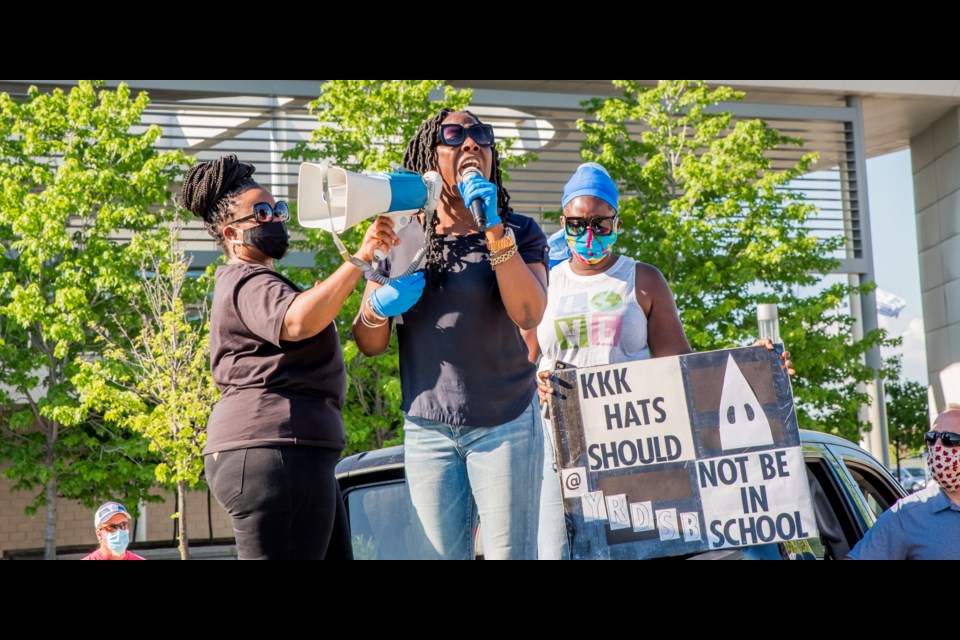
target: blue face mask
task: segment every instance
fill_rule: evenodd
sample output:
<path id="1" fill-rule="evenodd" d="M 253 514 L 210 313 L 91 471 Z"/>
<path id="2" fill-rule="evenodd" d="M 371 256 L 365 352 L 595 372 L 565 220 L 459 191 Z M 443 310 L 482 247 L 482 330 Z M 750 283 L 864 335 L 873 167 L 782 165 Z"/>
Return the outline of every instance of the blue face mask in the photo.
<path id="1" fill-rule="evenodd" d="M 105 533 L 104 538 L 106 541 L 106 546 L 116 555 L 120 555 L 125 552 L 129 543 L 129 530 L 118 530 L 111 533 Z"/>
<path id="2" fill-rule="evenodd" d="M 617 239 L 618 234 L 616 227 L 608 236 L 594 236 L 592 230 L 588 229 L 583 235 L 579 236 L 566 235 L 567 242 L 574 255 L 581 261 L 590 264 L 597 264 L 611 254 L 613 246 Z"/>

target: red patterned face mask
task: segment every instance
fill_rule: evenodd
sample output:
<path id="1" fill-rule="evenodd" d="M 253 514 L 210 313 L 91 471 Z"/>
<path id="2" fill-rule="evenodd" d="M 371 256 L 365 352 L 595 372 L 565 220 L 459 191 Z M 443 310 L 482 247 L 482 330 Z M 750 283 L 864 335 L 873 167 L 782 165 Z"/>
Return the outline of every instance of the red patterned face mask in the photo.
<path id="1" fill-rule="evenodd" d="M 932 479 L 940 485 L 941 489 L 948 491 L 960 491 L 960 447 L 948 447 L 938 444 L 929 449 L 927 465 Z"/>

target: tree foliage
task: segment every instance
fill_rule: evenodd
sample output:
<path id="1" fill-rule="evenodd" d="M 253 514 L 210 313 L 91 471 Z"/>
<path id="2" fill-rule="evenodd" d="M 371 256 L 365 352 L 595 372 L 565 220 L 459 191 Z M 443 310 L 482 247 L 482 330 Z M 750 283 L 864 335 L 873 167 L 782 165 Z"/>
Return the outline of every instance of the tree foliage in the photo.
<path id="1" fill-rule="evenodd" d="M 897 467 L 899 471 L 900 459 L 921 453 L 925 445 L 923 434 L 929 430 L 928 398 L 926 386 L 913 381 L 896 379 L 885 383 L 886 410 L 889 440 L 894 449 Z"/>
<path id="2" fill-rule="evenodd" d="M 136 310 L 140 332 L 136 335 L 125 333 L 118 337 L 99 332 L 105 348 L 98 359 L 83 362 L 74 380 L 83 406 L 102 415 L 104 421 L 122 426 L 142 436 L 159 459 L 155 469 L 156 481 L 177 491 L 181 559 L 188 559 L 188 528 L 186 518 L 186 489 L 197 487 L 203 470 L 202 452 L 206 441 L 206 425 L 210 412 L 220 395 L 211 375 L 209 361 L 209 316 L 208 299 L 212 281 L 211 272 L 194 281 L 188 277 L 189 260 L 177 245 L 177 232 L 173 230 L 167 259 L 155 261 L 149 270 L 140 270 L 144 304 Z"/>
<path id="3" fill-rule="evenodd" d="M 333 80 L 323 83 L 319 98 L 308 105 L 312 112 L 316 112 L 321 125 L 312 132 L 310 143 L 297 144 L 289 155 L 303 160 L 333 158 L 338 165 L 353 171 L 389 171 L 392 164 L 400 165 L 407 142 L 417 130 L 422 122 L 444 107 L 459 109 L 466 108 L 472 94 L 471 90 L 456 90 L 438 80 L 387 81 L 381 80 Z M 430 93 L 442 90 L 444 98 L 431 101 Z"/>
<path id="4" fill-rule="evenodd" d="M 156 227 L 173 214 L 162 206 L 185 158 L 178 152 L 159 153 L 155 147 L 161 132 L 157 126 L 142 126 L 141 118 L 149 99 L 143 93 L 134 98 L 124 84 L 115 91 L 99 90 L 94 82 L 82 82 L 67 93 L 59 89 L 44 94 L 32 86 L 23 102 L 0 93 L 0 386 L 0 401 L 10 416 L 0 427 L 0 458 L 10 463 L 4 472 L 19 489 L 38 492 L 28 511 L 47 504 L 45 542 L 47 558 L 56 552 L 56 497 L 74 498 L 91 507 L 108 498 L 124 500 L 133 508 L 153 483 L 153 468 L 142 463 L 147 448 L 140 436 L 88 420 L 88 414 L 80 405 L 72 380 L 79 367 L 77 359 L 96 357 L 100 349 L 93 326 L 112 336 L 122 329 L 118 323 L 139 297 L 139 265 L 164 248 Z M 125 330 L 136 331 L 135 321 Z"/>
<path id="5" fill-rule="evenodd" d="M 807 225 L 817 209 L 786 186 L 809 171 L 816 156 L 807 154 L 787 170 L 774 170 L 770 159 L 773 149 L 801 146 L 802 140 L 783 135 L 760 120 L 734 119 L 731 113 L 717 109 L 716 104 L 742 99 L 742 94 L 723 87 L 712 89 L 697 81 L 660 81 L 656 87 L 645 87 L 634 81 L 615 81 L 623 96 L 587 102 L 588 118 L 577 122 L 586 137 L 581 149 L 584 160 L 601 162 L 621 186 L 621 216 L 625 225 L 617 247 L 623 252 L 659 268 L 672 287 L 691 347 L 701 351 L 749 343 L 756 335 L 756 304 L 778 303 L 782 338 L 795 357 L 797 373 L 793 383 L 801 427 L 834 433 L 856 441 L 867 425 L 860 420 L 860 408 L 869 400 L 861 385 L 875 375 L 862 358 L 871 347 L 891 343 L 880 329 L 859 340 L 852 339 L 853 318 L 839 311 L 843 298 L 859 290 L 846 284 L 826 284 L 823 277 L 840 264 L 831 255 L 842 246 L 843 238 L 818 238 Z"/>

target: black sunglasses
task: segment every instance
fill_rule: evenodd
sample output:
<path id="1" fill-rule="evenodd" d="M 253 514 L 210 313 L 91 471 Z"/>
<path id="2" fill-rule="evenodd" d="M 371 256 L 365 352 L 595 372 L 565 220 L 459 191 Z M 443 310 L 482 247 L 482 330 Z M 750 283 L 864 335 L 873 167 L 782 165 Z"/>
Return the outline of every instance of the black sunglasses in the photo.
<path id="1" fill-rule="evenodd" d="M 564 217 L 564 228 L 567 235 L 578 237 L 583 235 L 589 226 L 594 236 L 607 236 L 614 232 L 617 215 L 605 217 L 594 217 L 589 219 L 573 217 Z"/>
<path id="2" fill-rule="evenodd" d="M 960 446 L 960 434 L 949 432 L 928 431 L 924 435 L 924 439 L 927 445 L 933 446 L 938 438 L 941 440 L 943 446 L 948 447 L 956 447 Z"/>
<path id="3" fill-rule="evenodd" d="M 495 142 L 494 132 L 492 125 L 486 124 L 476 124 L 466 127 L 459 124 L 442 124 L 440 128 L 439 137 L 442 144 L 450 146 L 457 146 L 462 145 L 468 135 L 476 144 L 482 147 L 492 147 Z"/>
<path id="4" fill-rule="evenodd" d="M 275 207 L 271 207 L 267 202 L 259 202 L 253 205 L 253 213 L 247 215 L 233 220 L 229 224 L 234 224 L 254 217 L 260 223 L 267 223 L 275 220 L 282 222 L 289 220 L 290 214 L 287 201 L 278 201 Z"/>

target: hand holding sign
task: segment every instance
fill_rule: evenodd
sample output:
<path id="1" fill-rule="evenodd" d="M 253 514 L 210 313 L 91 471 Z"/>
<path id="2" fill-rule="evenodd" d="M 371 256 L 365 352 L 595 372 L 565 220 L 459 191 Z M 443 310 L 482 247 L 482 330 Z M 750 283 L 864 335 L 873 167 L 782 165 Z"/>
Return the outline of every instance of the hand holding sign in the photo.
<path id="1" fill-rule="evenodd" d="M 796 372 L 790 359 L 791 353 L 785 350 L 784 345 L 780 344 L 775 344 L 770 338 L 764 338 L 756 341 L 752 346 L 765 346 L 769 351 L 774 351 L 780 355 L 783 367 L 789 376 L 794 376 Z"/>

